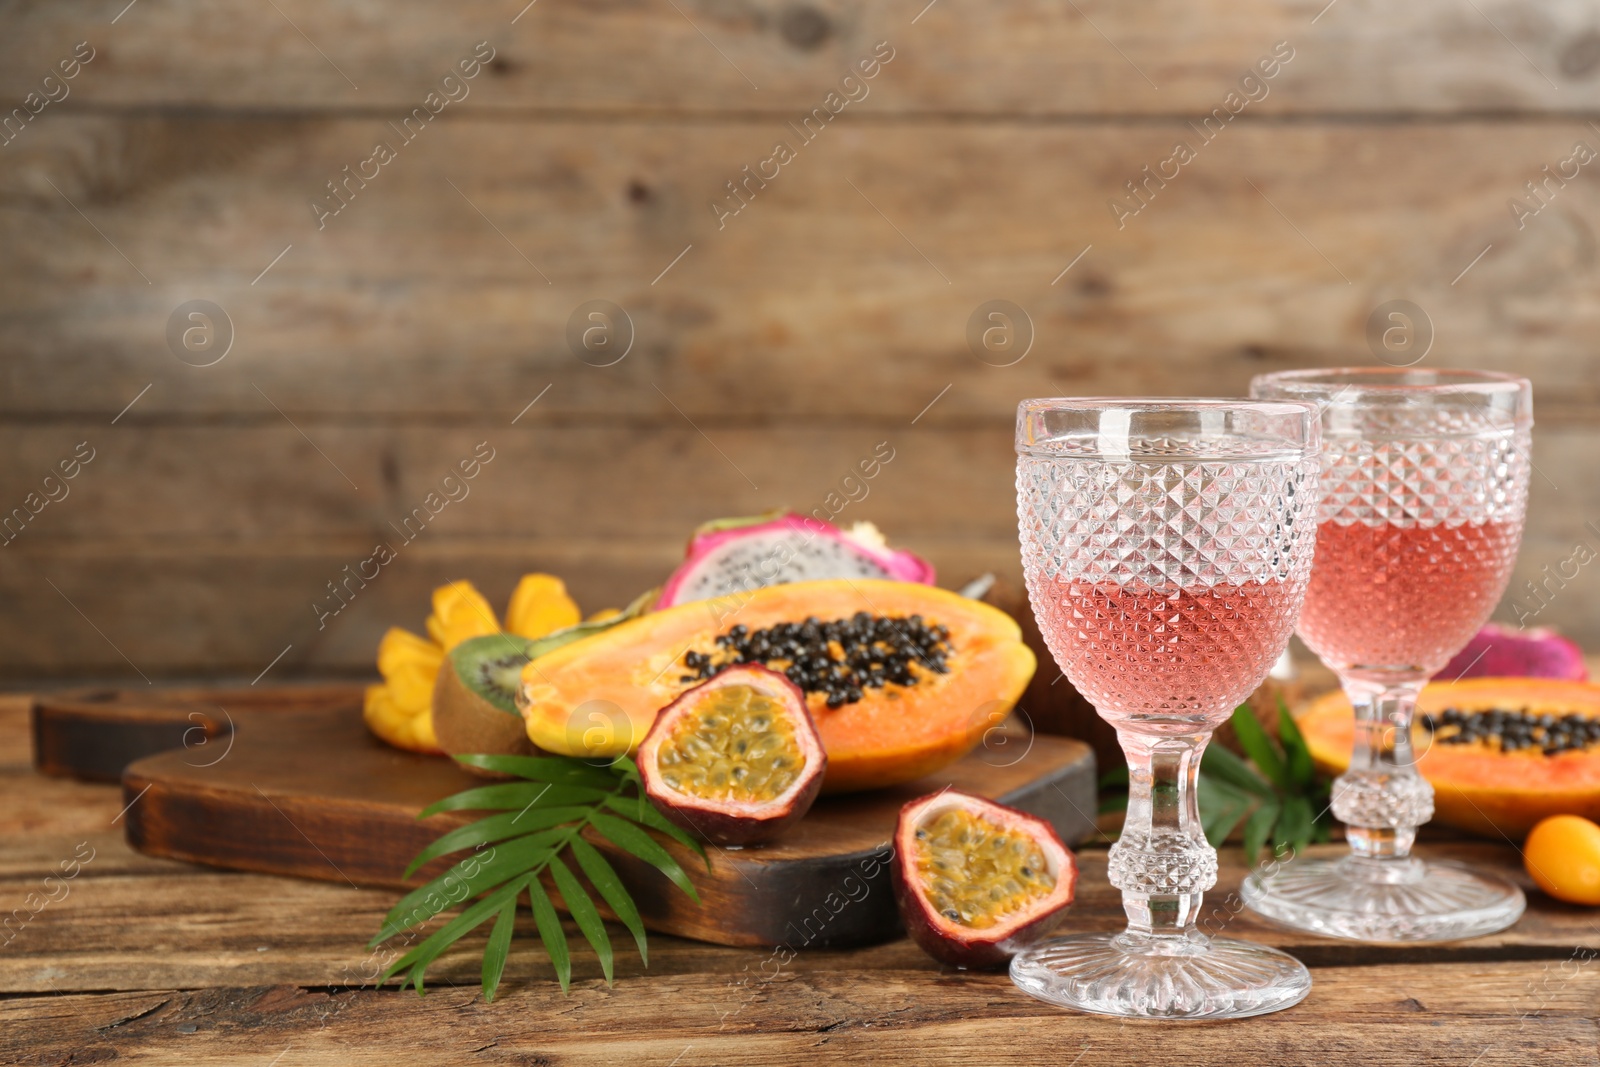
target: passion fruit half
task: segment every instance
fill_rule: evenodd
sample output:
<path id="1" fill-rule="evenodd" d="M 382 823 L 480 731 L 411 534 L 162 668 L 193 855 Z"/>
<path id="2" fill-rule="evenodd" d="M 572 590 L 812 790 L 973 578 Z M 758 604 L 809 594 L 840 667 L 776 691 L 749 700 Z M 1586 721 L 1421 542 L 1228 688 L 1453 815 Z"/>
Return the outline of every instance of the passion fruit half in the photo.
<path id="1" fill-rule="evenodd" d="M 777 837 L 809 810 L 820 790 L 827 759 L 802 691 L 783 675 L 758 665 L 731 666 L 682 694 L 658 713 L 636 756 L 646 794 L 663 815 L 680 826 L 716 844 L 734 846 L 762 843 Z"/>
<path id="2" fill-rule="evenodd" d="M 911 801 L 901 809 L 896 829 L 893 880 L 901 917 L 910 937 L 933 958 L 951 965 L 974 968 L 999 966 L 1020 950 L 1043 938 L 1061 921 L 1074 898 L 1078 871 L 1074 857 L 1045 820 L 989 800 L 950 789 Z"/>

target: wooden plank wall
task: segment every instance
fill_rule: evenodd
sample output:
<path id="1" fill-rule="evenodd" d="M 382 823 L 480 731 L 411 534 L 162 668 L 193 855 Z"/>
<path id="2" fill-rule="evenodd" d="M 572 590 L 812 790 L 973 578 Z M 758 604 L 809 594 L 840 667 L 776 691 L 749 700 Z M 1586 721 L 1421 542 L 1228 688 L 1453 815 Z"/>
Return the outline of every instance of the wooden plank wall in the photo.
<path id="1" fill-rule="evenodd" d="M 0 551 L 0 672 L 12 679 L 258 672 L 288 647 L 273 676 L 369 670 L 376 637 L 391 621 L 419 627 L 432 584 L 470 576 L 498 602 L 530 567 L 563 573 L 588 609 L 618 603 L 661 578 L 697 520 L 784 505 L 820 507 L 856 461 L 887 441 L 895 457 L 840 518 L 870 518 L 936 562 L 949 580 L 1016 567 L 1009 426 L 1017 399 L 1036 394 L 1236 394 L 1261 370 L 1375 360 L 1367 321 L 1386 300 L 1413 301 L 1432 324 L 1425 363 L 1526 372 L 1538 388 L 1537 481 L 1518 583 L 1569 560 L 1578 539 L 1600 549 L 1598 297 L 1595 163 L 1574 162 L 1575 144 L 1600 145 L 1600 4 L 1585 2 L 1283 0 L 970 4 L 961 0 L 550 0 L 183 2 L 179 0 L 37 0 L 0 9 L 0 255 L 0 512 L 21 505 L 74 450 L 92 457 Z M 627 310 L 634 338 L 623 360 L 579 359 L 567 339 L 574 310 L 600 299 Z M 1025 308 L 1035 336 L 1026 356 L 977 358 L 966 336 L 975 309 L 997 298 Z M 1579 568 L 1537 615 L 1600 647 L 1600 579 Z M 483 441 L 495 457 L 418 538 L 403 544 L 392 528 Z M 224 309 L 233 343 L 219 363 L 168 342 L 169 319 L 195 299 Z M 326 585 L 385 540 L 398 558 L 319 630 Z M 1181 140 L 1194 158 L 1168 164 Z"/>

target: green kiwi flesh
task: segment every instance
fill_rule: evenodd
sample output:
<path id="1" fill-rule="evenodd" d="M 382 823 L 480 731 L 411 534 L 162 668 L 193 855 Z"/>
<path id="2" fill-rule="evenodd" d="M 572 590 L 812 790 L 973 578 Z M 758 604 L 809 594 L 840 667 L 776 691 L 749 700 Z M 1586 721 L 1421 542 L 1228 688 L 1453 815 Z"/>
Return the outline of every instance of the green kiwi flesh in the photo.
<path id="1" fill-rule="evenodd" d="M 432 705 L 435 733 L 440 747 L 453 756 L 471 754 L 531 755 L 537 752 L 527 737 L 523 719 L 514 701 L 523 666 L 532 659 L 611 626 L 617 619 L 579 624 L 535 640 L 504 632 L 464 640 L 450 651 L 437 676 Z M 500 776 L 468 766 L 475 773 L 496 778 Z"/>

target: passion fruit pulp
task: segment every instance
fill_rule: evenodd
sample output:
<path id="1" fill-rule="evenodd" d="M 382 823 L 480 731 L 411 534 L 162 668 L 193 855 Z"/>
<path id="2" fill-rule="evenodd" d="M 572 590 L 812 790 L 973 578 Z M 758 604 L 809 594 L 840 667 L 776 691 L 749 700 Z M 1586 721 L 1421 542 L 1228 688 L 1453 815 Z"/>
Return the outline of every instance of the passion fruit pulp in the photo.
<path id="1" fill-rule="evenodd" d="M 738 665 L 723 670 L 704 683 L 683 693 L 657 715 L 639 750 L 638 765 L 647 796 L 662 814 L 678 825 L 716 844 L 734 846 L 764 843 L 778 836 L 807 813 L 820 790 L 827 759 L 801 690 L 781 674 L 757 665 Z"/>
<path id="2" fill-rule="evenodd" d="M 971 794 L 948 790 L 912 801 L 901 809 L 896 831 L 893 873 L 897 902 L 908 934 L 924 951 L 941 962 L 964 967 L 1000 966 L 1017 952 L 1047 935 L 1060 922 L 1074 898 L 1078 870 L 1074 858 L 1047 821 Z"/>

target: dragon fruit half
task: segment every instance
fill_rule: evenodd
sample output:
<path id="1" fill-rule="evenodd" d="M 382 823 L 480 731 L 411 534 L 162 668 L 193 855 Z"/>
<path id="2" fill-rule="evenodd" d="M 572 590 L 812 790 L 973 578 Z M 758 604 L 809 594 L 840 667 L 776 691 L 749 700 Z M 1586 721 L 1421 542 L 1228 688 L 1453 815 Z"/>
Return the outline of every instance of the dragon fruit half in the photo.
<path id="1" fill-rule="evenodd" d="M 786 511 L 751 518 L 714 520 L 697 528 L 690 542 L 685 560 L 666 581 L 656 605 L 658 609 L 698 600 L 736 595 L 760 587 L 791 582 L 835 578 L 878 578 L 933 585 L 934 568 L 915 554 L 889 549 L 881 533 L 872 523 L 857 522 L 848 532 L 824 521 Z"/>
<path id="2" fill-rule="evenodd" d="M 1588 673 L 1581 649 L 1571 641 L 1548 628 L 1534 628 L 1519 632 L 1492 623 L 1487 625 L 1434 677 L 1446 681 L 1475 677 L 1535 677 L 1587 681 Z"/>

